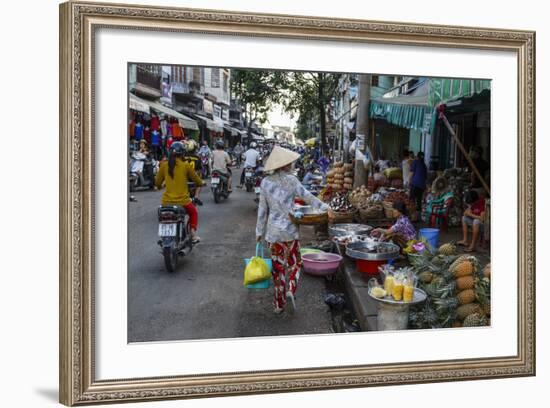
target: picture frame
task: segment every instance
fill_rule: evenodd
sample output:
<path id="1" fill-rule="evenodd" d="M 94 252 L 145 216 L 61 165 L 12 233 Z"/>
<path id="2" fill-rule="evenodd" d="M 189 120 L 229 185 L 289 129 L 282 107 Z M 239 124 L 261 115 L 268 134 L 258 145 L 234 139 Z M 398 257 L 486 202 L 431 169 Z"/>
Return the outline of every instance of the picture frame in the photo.
<path id="1" fill-rule="evenodd" d="M 337 19 L 162 7 L 92 3 L 73 1 L 60 5 L 60 330 L 60 402 L 70 406 L 86 404 L 221 396 L 449 381 L 503 378 L 535 375 L 535 57 L 535 33 L 531 31 Z M 96 286 L 95 197 L 97 186 L 95 182 L 95 72 L 94 63 L 96 30 L 106 27 L 118 30 L 132 29 L 147 32 L 180 32 L 280 39 L 323 40 L 338 43 L 369 43 L 383 45 L 416 46 L 513 52 L 517 57 L 518 232 L 517 295 L 517 354 L 477 358 L 300 368 L 171 376 L 101 379 L 96 378 L 95 311 Z"/>

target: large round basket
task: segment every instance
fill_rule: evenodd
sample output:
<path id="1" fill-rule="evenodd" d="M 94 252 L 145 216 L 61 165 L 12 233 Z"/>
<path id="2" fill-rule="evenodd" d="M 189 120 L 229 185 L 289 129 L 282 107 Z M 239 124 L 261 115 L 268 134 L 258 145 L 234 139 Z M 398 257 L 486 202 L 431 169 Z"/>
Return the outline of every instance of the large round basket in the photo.
<path id="1" fill-rule="evenodd" d="M 385 214 L 383 208 L 381 207 L 378 209 L 372 207 L 368 209 L 359 209 L 360 220 L 363 222 L 368 222 L 369 220 L 376 219 L 384 218 Z"/>
<path id="2" fill-rule="evenodd" d="M 295 218 L 291 213 L 290 218 L 293 223 L 297 225 L 317 225 L 326 224 L 328 221 L 328 215 L 325 211 L 325 213 L 315 214 L 305 214 L 301 219 Z"/>
<path id="3" fill-rule="evenodd" d="M 328 219 L 329 223 L 353 223 L 355 218 L 355 216 L 357 213 L 357 209 L 347 212 L 340 212 L 334 211 L 330 208 L 328 211 Z"/>

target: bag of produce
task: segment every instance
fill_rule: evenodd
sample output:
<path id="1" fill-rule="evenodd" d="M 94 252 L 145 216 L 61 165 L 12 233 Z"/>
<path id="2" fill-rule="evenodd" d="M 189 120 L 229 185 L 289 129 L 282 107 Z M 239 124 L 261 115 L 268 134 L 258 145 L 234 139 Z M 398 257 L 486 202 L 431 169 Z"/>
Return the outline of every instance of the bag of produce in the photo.
<path id="1" fill-rule="evenodd" d="M 249 259 L 245 259 L 246 266 L 244 272 L 244 278 L 243 283 L 246 287 L 246 285 L 257 283 L 271 278 L 271 272 L 272 264 L 271 259 L 263 257 L 263 246 L 260 242 L 256 246 L 256 255 Z M 258 257 L 260 249 L 261 251 L 261 256 Z"/>
<path id="2" fill-rule="evenodd" d="M 368 288 L 370 295 L 376 298 L 383 298 L 387 296 L 388 294 L 386 290 L 380 285 L 376 279 L 377 278 L 371 278 L 368 283 Z"/>
<path id="3" fill-rule="evenodd" d="M 402 179 L 402 171 L 401 169 L 396 167 L 392 167 L 387 169 L 383 172 L 386 178 L 391 180 L 392 179 Z"/>

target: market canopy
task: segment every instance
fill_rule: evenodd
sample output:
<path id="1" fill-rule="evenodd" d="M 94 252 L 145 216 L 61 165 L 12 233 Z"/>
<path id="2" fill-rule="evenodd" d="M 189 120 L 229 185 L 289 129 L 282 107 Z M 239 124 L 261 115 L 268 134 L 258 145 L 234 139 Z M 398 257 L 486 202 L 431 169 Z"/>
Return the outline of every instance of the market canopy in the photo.
<path id="1" fill-rule="evenodd" d="M 408 94 L 391 97 L 384 97 L 372 99 L 370 103 L 369 117 L 383 119 L 388 122 L 397 126 L 409 129 L 423 129 L 426 114 L 432 112 L 433 108 L 428 105 L 429 81 L 425 81 L 412 92 Z"/>
<path id="2" fill-rule="evenodd" d="M 129 97 L 129 105 L 130 109 L 138 111 L 144 113 L 149 114 L 150 112 L 149 106 L 147 103 L 136 96 L 130 92 Z"/>
<path id="3" fill-rule="evenodd" d="M 142 99 L 130 93 L 130 101 L 134 100 L 134 103 L 146 104 L 155 111 L 163 113 L 177 119 L 181 127 L 187 129 L 194 130 L 198 130 L 198 126 L 196 121 L 178 112 L 159 103 L 147 100 Z"/>
<path id="4" fill-rule="evenodd" d="M 223 123 L 218 123 L 215 121 L 204 116 L 200 115 L 194 115 L 203 121 L 208 129 L 215 132 L 223 132 L 224 127 Z"/>
<path id="5" fill-rule="evenodd" d="M 435 78 L 429 80 L 430 84 L 429 96 L 428 100 L 431 107 L 435 107 L 443 103 L 453 100 L 465 97 L 471 97 L 484 91 L 491 89 L 491 80 L 461 79 L 439 79 Z"/>

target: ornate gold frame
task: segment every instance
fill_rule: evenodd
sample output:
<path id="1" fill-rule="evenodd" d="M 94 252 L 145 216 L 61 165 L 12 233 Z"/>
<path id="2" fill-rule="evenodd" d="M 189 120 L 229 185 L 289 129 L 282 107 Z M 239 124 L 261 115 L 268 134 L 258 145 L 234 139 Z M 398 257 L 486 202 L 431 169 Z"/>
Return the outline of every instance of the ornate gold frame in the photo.
<path id="1" fill-rule="evenodd" d="M 235 12 L 125 5 L 70 2 L 60 5 L 60 373 L 60 402 L 69 405 L 130 401 L 135 401 L 338 388 L 460 380 L 529 376 L 535 374 L 535 32 L 525 31 L 306 17 L 282 15 L 250 14 Z M 513 51 L 518 55 L 518 192 L 519 213 L 518 248 L 518 350 L 515 356 L 462 360 L 362 366 L 330 367 L 262 372 L 98 381 L 94 375 L 94 261 L 93 226 L 94 201 L 93 106 L 93 59 L 94 33 L 97 28 L 106 26 L 147 30 L 180 31 L 237 35 L 367 42 L 406 45 L 421 45 Z"/>

